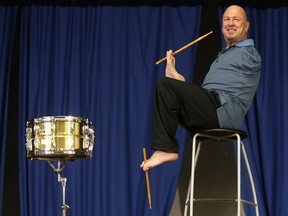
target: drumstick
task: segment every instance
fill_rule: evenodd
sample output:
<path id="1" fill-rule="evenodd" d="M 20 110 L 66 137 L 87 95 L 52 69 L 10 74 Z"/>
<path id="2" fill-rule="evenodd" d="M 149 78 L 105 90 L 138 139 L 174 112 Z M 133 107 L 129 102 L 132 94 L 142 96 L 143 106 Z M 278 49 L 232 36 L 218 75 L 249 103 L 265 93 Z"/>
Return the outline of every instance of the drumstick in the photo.
<path id="1" fill-rule="evenodd" d="M 175 55 L 191 46 L 196 43 L 203 39 L 214 32 L 210 31 L 210 32 L 202 36 L 191 42 L 179 49 L 172 53 L 172 55 Z M 160 60 L 156 62 L 157 65 L 161 63 L 166 60 L 166 57 L 165 57 Z"/>
<path id="2" fill-rule="evenodd" d="M 151 196 L 150 190 L 149 175 L 148 170 L 145 171 L 146 179 L 146 184 L 147 188 L 148 200 L 150 209 L 152 209 L 152 205 Z M 147 159 L 146 153 L 146 149 L 144 147 L 143 150 L 144 163 L 146 163 Z"/>

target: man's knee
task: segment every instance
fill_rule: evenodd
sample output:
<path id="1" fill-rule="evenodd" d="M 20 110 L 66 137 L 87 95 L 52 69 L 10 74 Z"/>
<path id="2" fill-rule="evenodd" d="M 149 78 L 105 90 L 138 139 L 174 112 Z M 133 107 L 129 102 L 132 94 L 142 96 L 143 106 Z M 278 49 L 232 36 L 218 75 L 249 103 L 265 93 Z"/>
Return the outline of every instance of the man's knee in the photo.
<path id="1" fill-rule="evenodd" d="M 156 95 L 160 96 L 161 95 L 166 95 L 168 91 L 167 90 L 168 87 L 167 82 L 167 77 L 161 77 L 158 81 L 157 83 L 156 92 L 155 91 Z"/>
<path id="2" fill-rule="evenodd" d="M 171 78 L 163 77 L 159 79 L 157 83 L 157 91 L 159 91 L 161 92 L 163 90 L 167 91 L 165 90 L 168 88 L 169 84 L 172 80 Z"/>
<path id="3" fill-rule="evenodd" d="M 158 81 L 157 86 L 161 86 L 166 83 L 169 78 L 165 77 L 161 77 Z"/>

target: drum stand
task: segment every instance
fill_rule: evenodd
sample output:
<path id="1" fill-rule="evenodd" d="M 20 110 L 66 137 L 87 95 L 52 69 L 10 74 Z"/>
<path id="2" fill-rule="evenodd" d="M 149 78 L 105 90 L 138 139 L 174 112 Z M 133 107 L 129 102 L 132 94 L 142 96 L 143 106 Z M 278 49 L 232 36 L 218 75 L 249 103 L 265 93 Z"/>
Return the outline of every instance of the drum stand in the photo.
<path id="1" fill-rule="evenodd" d="M 61 173 L 62 171 L 65 167 L 67 163 L 67 161 L 59 161 L 58 159 L 58 168 L 57 168 L 48 160 L 49 165 L 50 165 L 57 174 L 58 178 L 58 182 L 60 182 L 62 186 L 62 201 L 63 199 L 61 210 L 62 208 L 62 216 L 66 216 L 66 210 L 70 208 L 65 202 L 65 198 L 66 186 L 67 179 L 65 177 L 61 177 Z"/>

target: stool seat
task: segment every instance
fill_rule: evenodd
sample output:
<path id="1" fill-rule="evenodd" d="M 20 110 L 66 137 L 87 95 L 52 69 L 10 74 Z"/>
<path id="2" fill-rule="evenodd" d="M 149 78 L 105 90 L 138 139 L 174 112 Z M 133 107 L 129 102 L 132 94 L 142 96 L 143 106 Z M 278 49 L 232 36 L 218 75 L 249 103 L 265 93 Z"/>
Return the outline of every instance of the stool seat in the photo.
<path id="1" fill-rule="evenodd" d="M 194 197 L 194 190 L 195 174 L 196 164 L 200 153 L 201 145 L 211 142 L 226 141 L 238 144 L 237 145 L 237 197 L 235 197 L 234 201 L 237 202 L 237 216 L 240 216 L 240 207 L 241 203 L 250 205 L 255 207 L 255 215 L 259 216 L 258 204 L 256 192 L 253 178 L 249 163 L 244 144 L 243 144 L 242 140 L 248 137 L 247 133 L 241 130 L 220 128 L 203 130 L 202 130 L 192 134 L 193 137 L 192 146 L 191 176 L 185 204 L 185 208 L 184 215 L 186 216 L 188 212 L 188 207 L 190 202 L 190 216 L 193 216 L 193 206 L 194 202 L 201 201 L 207 202 L 216 201 L 224 202 L 227 201 L 231 201 L 231 200 L 215 198 L 209 199 L 202 198 L 198 199 Z M 252 191 L 253 195 L 253 201 L 243 200 L 241 196 L 241 153 L 242 153 L 248 173 L 250 181 Z"/>
<path id="2" fill-rule="evenodd" d="M 233 136 L 235 140 L 235 136 L 232 135 L 237 134 L 238 134 L 242 140 L 247 138 L 248 136 L 248 135 L 245 131 L 237 129 L 231 129 L 221 128 L 218 128 L 214 129 L 209 129 L 197 131 L 196 133 L 198 133 L 202 135 L 210 136 L 214 137 L 218 139 L 222 137 L 228 137 Z M 201 138 L 206 138 L 202 136 L 201 136 Z M 195 133 L 192 135 L 193 136 Z"/>

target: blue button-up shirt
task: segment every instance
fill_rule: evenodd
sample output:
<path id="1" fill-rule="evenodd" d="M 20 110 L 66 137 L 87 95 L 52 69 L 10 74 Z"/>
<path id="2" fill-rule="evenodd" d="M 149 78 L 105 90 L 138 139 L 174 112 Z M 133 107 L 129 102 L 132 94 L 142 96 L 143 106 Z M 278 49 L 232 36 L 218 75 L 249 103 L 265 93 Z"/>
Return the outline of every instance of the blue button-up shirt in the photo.
<path id="1" fill-rule="evenodd" d="M 219 124 L 221 128 L 234 128 L 236 129 L 240 127 L 254 97 L 260 78 L 261 58 L 254 46 L 254 41 L 251 39 L 247 39 L 240 42 L 235 45 L 221 51 L 218 56 L 212 64 L 209 71 L 206 76 L 204 81 L 202 87 L 211 91 L 217 92 L 222 106 L 217 109 L 217 113 Z"/>

